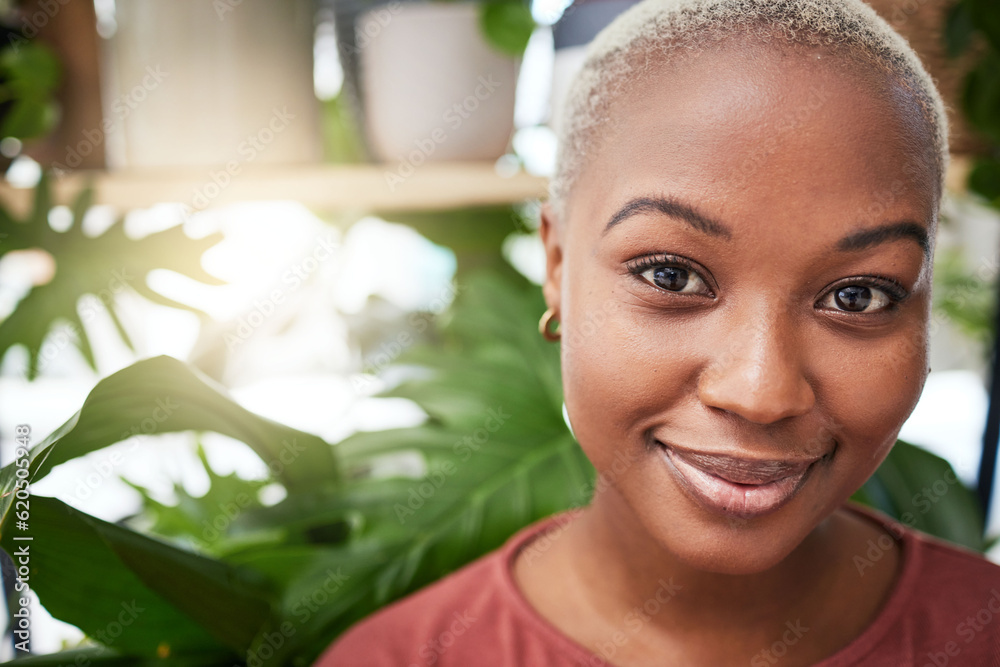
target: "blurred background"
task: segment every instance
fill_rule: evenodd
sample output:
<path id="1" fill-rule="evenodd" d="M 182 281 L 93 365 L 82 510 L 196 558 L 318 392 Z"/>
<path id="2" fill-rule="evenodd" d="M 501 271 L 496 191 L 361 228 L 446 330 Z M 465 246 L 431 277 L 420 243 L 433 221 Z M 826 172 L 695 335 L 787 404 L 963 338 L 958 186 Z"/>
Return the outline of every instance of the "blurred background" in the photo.
<path id="1" fill-rule="evenodd" d="M 49 664 L 120 659 L 217 664 L 305 664 L 349 622 L 493 547 L 532 519 L 585 502 L 593 477 L 562 422 L 556 346 L 545 347 L 534 327 L 544 307 L 537 286 L 545 270 L 536 217 L 556 157 L 552 119 L 588 41 L 632 0 L 392 0 L 9 0 L 0 3 L 0 404 L 0 464 L 13 463 L 19 425 L 29 424 L 31 445 L 63 439 L 48 461 L 33 461 L 33 544 L 30 649 L 35 656 L 69 650 Z M 929 476 L 869 488 L 871 501 L 898 516 L 917 507 L 922 528 L 980 522 L 996 465 L 982 449 L 993 379 L 1000 238 L 1000 9 L 983 0 L 880 0 L 870 3 L 916 47 L 948 100 L 954 153 L 936 258 L 931 373 L 922 399 L 899 437 L 932 454 Z M 3 572 L 9 624 L 0 659 L 21 658 L 14 616 L 21 607 L 10 561 Z M 486 446 L 475 439 L 491 408 L 517 408 Z M 211 619 L 212 599 L 249 610 L 224 628 Z M 121 606 L 138 595 L 149 610 L 123 625 Z M 968 492 L 940 486 L 941 462 L 952 467 Z M 279 647 L 265 638 L 285 621 L 294 623 Z M 134 365 L 164 354 L 184 364 Z M 344 568 L 348 583 L 331 583 L 331 563 Z M 994 508 L 986 535 L 1000 532 L 1000 508 Z M 325 453 L 299 457 L 298 439 Z M 2 546 L 11 551 L 7 501 Z M 457 443 L 472 436 L 468 465 Z M 914 497 L 931 488 L 929 510 Z"/>

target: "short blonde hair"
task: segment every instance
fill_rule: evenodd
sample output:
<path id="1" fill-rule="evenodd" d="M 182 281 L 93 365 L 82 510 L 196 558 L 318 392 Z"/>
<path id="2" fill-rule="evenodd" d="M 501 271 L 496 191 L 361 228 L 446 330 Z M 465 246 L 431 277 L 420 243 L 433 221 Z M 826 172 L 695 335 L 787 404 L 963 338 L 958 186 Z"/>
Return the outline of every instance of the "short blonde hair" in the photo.
<path id="1" fill-rule="evenodd" d="M 558 149 L 556 172 L 550 186 L 550 197 L 560 218 L 565 215 L 565 204 L 587 160 L 598 151 L 596 139 L 609 122 L 614 101 L 639 76 L 684 54 L 699 53 L 709 45 L 738 33 L 760 36 L 763 43 L 779 36 L 784 44 L 830 47 L 892 75 L 917 99 L 932 140 L 932 157 L 942 191 L 949 157 L 947 116 L 940 94 L 911 46 L 862 0 L 645 0 L 626 11 L 596 37 L 587 50 L 584 65 L 573 80 L 557 121 Z"/>

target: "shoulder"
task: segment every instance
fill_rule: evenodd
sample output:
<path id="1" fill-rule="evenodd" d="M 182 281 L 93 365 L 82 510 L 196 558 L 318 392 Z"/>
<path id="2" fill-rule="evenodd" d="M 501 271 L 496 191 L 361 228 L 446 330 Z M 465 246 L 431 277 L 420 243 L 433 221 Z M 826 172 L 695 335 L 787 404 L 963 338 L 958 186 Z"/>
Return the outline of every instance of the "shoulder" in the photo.
<path id="1" fill-rule="evenodd" d="M 901 544 L 903 563 L 892 594 L 866 636 L 873 639 L 881 635 L 881 648 L 895 647 L 891 650 L 925 661 L 932 655 L 950 661 L 939 664 L 1000 664 L 1000 567 L 977 553 L 943 541 L 898 523 L 874 510 L 852 508 L 881 524 Z M 886 545 L 874 540 L 861 561 L 875 564 Z M 860 564 L 859 574 L 864 575 Z"/>
<path id="2" fill-rule="evenodd" d="M 335 667 L 343 665 L 378 667 L 428 665 L 453 665 L 484 664 L 483 655 L 493 656 L 507 650 L 518 650 L 518 639 L 532 634 L 529 619 L 524 613 L 510 573 L 509 560 L 521 547 L 550 526 L 554 518 L 548 518 L 523 529 L 508 540 L 502 548 L 485 555 L 438 581 L 382 609 L 351 627 L 326 650 L 314 667 Z"/>
<path id="3" fill-rule="evenodd" d="M 924 534 L 914 531 L 915 550 L 919 552 L 918 571 L 912 586 L 927 596 L 924 605 L 935 611 L 944 619 L 950 614 L 953 618 L 975 616 L 983 608 L 991 610 L 998 618 L 998 623 L 994 630 L 1000 633 L 1000 566 L 977 553 Z"/>

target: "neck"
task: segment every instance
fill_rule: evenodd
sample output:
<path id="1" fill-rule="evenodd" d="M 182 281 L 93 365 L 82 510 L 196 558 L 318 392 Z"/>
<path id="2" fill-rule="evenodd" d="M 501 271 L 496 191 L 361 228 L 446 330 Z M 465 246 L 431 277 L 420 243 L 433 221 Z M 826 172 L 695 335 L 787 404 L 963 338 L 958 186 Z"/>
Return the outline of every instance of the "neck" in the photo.
<path id="1" fill-rule="evenodd" d="M 716 635 L 721 624 L 744 629 L 751 634 L 768 631 L 781 625 L 796 613 L 807 613 L 809 604 L 823 605 L 825 596 L 816 594 L 830 586 L 842 570 L 837 546 L 841 523 L 833 517 L 826 519 L 782 561 L 767 570 L 751 574 L 728 574 L 702 570 L 692 566 L 665 549 L 650 536 L 617 493 L 610 491 L 598 495 L 567 536 L 568 553 L 573 553 L 572 569 L 596 609 L 606 610 L 611 620 L 617 615 L 622 618 L 631 610 L 653 598 L 662 603 L 648 605 L 658 610 L 647 622 L 666 629 L 700 632 L 713 627 Z"/>
<path id="2" fill-rule="evenodd" d="M 796 649 L 782 661 L 790 667 L 813 664 L 845 646 L 871 624 L 891 590 L 899 566 L 899 552 L 894 546 L 862 580 L 851 555 L 862 553 L 885 532 L 871 521 L 838 511 L 820 523 L 793 551 L 771 568 L 750 574 L 726 574 L 698 568 L 670 552 L 647 532 L 624 500 L 613 489 L 600 494 L 533 559 L 519 558 L 515 563 L 515 578 L 529 602 L 554 625 L 591 651 L 622 665 L 661 664 L 664 656 L 674 656 L 678 664 L 715 665 L 767 659 L 766 650 L 780 640 Z"/>

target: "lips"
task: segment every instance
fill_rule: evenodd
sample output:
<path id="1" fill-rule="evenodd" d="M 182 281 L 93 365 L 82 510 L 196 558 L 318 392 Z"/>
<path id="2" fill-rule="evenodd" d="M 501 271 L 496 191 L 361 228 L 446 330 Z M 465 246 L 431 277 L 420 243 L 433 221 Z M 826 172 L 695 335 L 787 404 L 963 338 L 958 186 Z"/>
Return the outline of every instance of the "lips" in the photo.
<path id="1" fill-rule="evenodd" d="M 668 466 L 684 490 L 705 508 L 716 513 L 743 519 L 755 518 L 775 511 L 791 500 L 808 478 L 816 463 L 823 460 L 823 456 L 805 459 L 767 460 L 744 459 L 724 455 L 699 453 L 658 442 Z"/>

